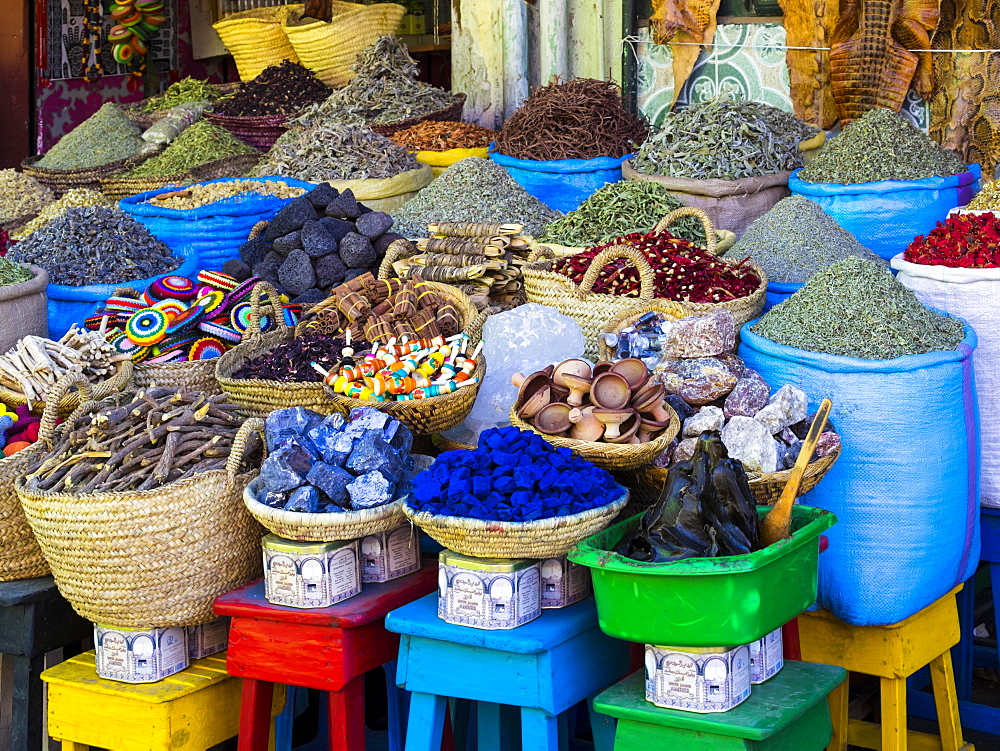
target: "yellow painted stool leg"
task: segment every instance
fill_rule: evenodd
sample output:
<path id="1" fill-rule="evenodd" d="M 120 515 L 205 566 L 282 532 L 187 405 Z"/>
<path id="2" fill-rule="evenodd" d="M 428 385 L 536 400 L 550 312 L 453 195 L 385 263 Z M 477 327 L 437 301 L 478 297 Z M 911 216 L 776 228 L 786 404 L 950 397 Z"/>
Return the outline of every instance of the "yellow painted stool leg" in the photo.
<path id="1" fill-rule="evenodd" d="M 826 751 L 847 751 L 848 735 L 848 720 L 849 686 L 850 674 L 828 697 L 833 727 L 831 741 Z"/>
<path id="2" fill-rule="evenodd" d="M 881 721 L 882 751 L 907 751 L 907 721 L 906 678 L 880 678 L 881 686 Z"/>
<path id="3" fill-rule="evenodd" d="M 930 664 L 934 697 L 939 725 L 939 731 L 944 751 L 957 751 L 964 746 L 951 654 L 949 650 L 934 659 Z"/>

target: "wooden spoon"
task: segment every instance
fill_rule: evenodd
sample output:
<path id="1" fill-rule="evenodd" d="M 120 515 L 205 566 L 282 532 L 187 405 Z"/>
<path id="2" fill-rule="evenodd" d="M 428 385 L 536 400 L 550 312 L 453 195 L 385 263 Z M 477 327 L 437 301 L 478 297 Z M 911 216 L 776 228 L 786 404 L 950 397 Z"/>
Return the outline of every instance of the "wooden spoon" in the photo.
<path id="1" fill-rule="evenodd" d="M 797 496 L 802 478 L 815 450 L 818 440 L 826 425 L 832 405 L 830 399 L 823 399 L 801 448 L 788 480 L 778 500 L 761 523 L 760 528 L 761 544 L 766 547 L 790 536 L 790 520 L 793 503 Z"/>

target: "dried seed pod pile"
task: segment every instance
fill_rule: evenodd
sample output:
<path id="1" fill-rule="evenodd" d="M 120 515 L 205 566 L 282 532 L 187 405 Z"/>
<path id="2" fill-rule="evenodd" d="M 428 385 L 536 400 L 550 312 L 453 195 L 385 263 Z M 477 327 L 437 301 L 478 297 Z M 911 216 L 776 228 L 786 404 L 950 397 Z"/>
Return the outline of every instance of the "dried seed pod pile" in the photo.
<path id="1" fill-rule="evenodd" d="M 219 101 L 213 109 L 216 113 L 228 116 L 251 117 L 294 114 L 306 106 L 323 100 L 330 95 L 331 90 L 311 72 L 299 64 L 286 60 L 278 65 L 270 66 L 254 79 L 241 83 L 237 92 Z"/>
<path id="2" fill-rule="evenodd" d="M 534 90 L 529 98 L 505 123 L 496 140 L 496 148 L 499 153 L 520 159 L 547 160 L 626 156 L 645 141 L 648 135 L 648 125 L 623 107 L 621 89 L 613 82 L 581 78 L 562 83 L 557 81 Z"/>
<path id="3" fill-rule="evenodd" d="M 457 149 L 485 148 L 496 138 L 497 132 L 479 125 L 448 121 L 425 121 L 396 132 L 389 137 L 391 141 L 412 151 L 443 151 Z"/>
<path id="4" fill-rule="evenodd" d="M 128 355 L 119 354 L 105 339 L 101 332 L 78 328 L 75 324 L 58 342 L 38 336 L 26 336 L 0 358 L 0 383 L 14 391 L 23 394 L 30 409 L 34 403 L 44 401 L 48 392 L 64 374 L 72 370 L 80 370 L 89 381 L 96 382 L 110 377 L 116 370 L 115 363 L 128 359 Z"/>
<path id="5" fill-rule="evenodd" d="M 218 87 L 206 81 L 187 77 L 170 85 L 162 94 L 156 95 L 145 100 L 141 109 L 142 113 L 149 113 L 192 102 L 215 101 L 220 98 Z"/>
<path id="6" fill-rule="evenodd" d="M 55 200 L 50 190 L 31 177 L 12 169 L 0 170 L 0 225 L 23 217 L 36 215 Z"/>
<path id="7" fill-rule="evenodd" d="M 224 129 L 206 120 L 202 120 L 191 125 L 175 138 L 165 150 L 142 163 L 122 176 L 135 177 L 172 176 L 185 174 L 193 168 L 215 160 L 236 155 L 254 153 L 255 149 L 240 140 Z"/>
<path id="8" fill-rule="evenodd" d="M 61 138 L 51 149 L 36 162 L 35 166 L 46 169 L 63 170 L 90 168 L 128 158 L 137 154 L 148 145 L 141 137 L 142 131 L 132 123 L 117 104 L 108 101 L 93 115 Z"/>
<path id="9" fill-rule="evenodd" d="M 88 206 L 101 205 L 111 208 L 116 205 L 117 201 L 110 199 L 101 192 L 85 188 L 69 190 L 58 200 L 48 205 L 33 219 L 13 234 L 13 240 L 23 240 L 55 219 L 61 216 L 71 208 L 80 208 Z"/>
<path id="10" fill-rule="evenodd" d="M 225 467 L 236 435 L 243 421 L 238 415 L 239 406 L 225 402 L 226 396 L 176 392 L 171 389 L 154 387 L 139 393 L 133 401 L 123 406 L 108 405 L 93 413 L 81 415 L 61 429 L 58 441 L 51 451 L 28 468 L 28 486 L 31 490 L 79 494 L 150 490 L 193 476 Z"/>

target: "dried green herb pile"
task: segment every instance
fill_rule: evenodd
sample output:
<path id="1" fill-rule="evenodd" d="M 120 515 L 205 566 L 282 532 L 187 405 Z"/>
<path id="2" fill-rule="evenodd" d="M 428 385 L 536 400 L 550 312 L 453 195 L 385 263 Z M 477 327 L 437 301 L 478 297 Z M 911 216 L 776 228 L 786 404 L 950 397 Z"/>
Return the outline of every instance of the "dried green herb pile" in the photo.
<path id="1" fill-rule="evenodd" d="M 319 123 L 314 126 L 289 130 L 280 137 L 261 163 L 253 171 L 254 176 L 283 176 L 312 182 L 388 178 L 419 167 L 415 156 L 406 149 L 367 128 L 331 123 Z"/>
<path id="2" fill-rule="evenodd" d="M 853 184 L 888 180 L 914 180 L 938 176 L 952 176 L 966 171 L 967 167 L 955 154 L 943 149 L 925 134 L 890 109 L 874 108 L 847 126 L 841 134 L 827 143 L 817 156 L 797 175 L 807 182 Z"/>
<path id="3" fill-rule="evenodd" d="M 884 266 L 855 257 L 849 257 L 814 275 L 803 287 L 784 302 L 771 309 L 751 330 L 780 344 L 810 351 L 873 360 L 882 360 L 937 351 L 953 350 L 964 338 L 963 323 L 958 319 L 943 315 L 923 305 L 910 290 L 903 287 Z"/>
<path id="4" fill-rule="evenodd" d="M 0 170 L 0 226 L 15 219 L 36 215 L 56 199 L 50 190 L 33 178 L 13 169 Z"/>
<path id="5" fill-rule="evenodd" d="M 235 93 L 218 101 L 213 110 L 218 114 L 237 117 L 253 117 L 295 114 L 307 106 L 324 100 L 330 93 L 331 89 L 302 65 L 286 60 L 279 64 L 268 67 L 252 80 L 243 82 Z"/>
<path id="6" fill-rule="evenodd" d="M 455 163 L 410 201 L 393 213 L 394 231 L 411 238 L 426 237 L 428 223 L 448 221 L 454 222 L 519 223 L 524 225 L 524 234 L 540 236 L 547 225 L 559 218 L 562 214 L 549 208 L 518 185 L 503 167 L 487 159 L 471 157 Z"/>
<path id="7" fill-rule="evenodd" d="M 379 38 L 373 46 L 359 55 L 352 69 L 357 75 L 344 87 L 336 91 L 321 104 L 306 108 L 292 123 L 306 126 L 323 122 L 355 124 L 382 124 L 393 123 L 429 114 L 450 106 L 457 99 L 451 93 L 417 81 L 418 69 L 407 48 L 398 38 L 385 36 Z"/>
<path id="8" fill-rule="evenodd" d="M 109 102 L 105 104 L 93 115 L 61 138 L 35 165 L 43 169 L 64 170 L 91 168 L 128 158 L 135 155 L 147 145 L 141 138 L 141 130 L 132 123 L 117 104 Z"/>
<path id="9" fill-rule="evenodd" d="M 816 203 L 801 196 L 791 196 L 780 201 L 769 211 L 754 222 L 739 240 L 727 253 L 728 257 L 741 259 L 748 256 L 764 269 L 770 281 L 781 283 L 804 283 L 814 274 L 849 256 L 857 257 L 886 267 L 886 261 L 859 243 L 853 234 L 843 228 Z"/>
<path id="10" fill-rule="evenodd" d="M 496 148 L 499 153 L 516 158 L 536 160 L 583 159 L 625 156 L 646 140 L 649 131 L 647 123 L 623 107 L 621 89 L 613 82 L 582 78 L 564 82 L 557 81 L 535 89 L 524 103 L 505 123 L 496 140 Z"/>
<path id="11" fill-rule="evenodd" d="M 162 109 L 168 109 L 182 104 L 206 101 L 214 102 L 220 98 L 217 87 L 207 81 L 187 77 L 170 85 L 162 94 L 156 95 L 145 100 L 141 109 L 142 113 L 150 113 Z"/>
<path id="12" fill-rule="evenodd" d="M 34 277 L 29 269 L 22 265 L 14 262 L 5 257 L 0 257 L 0 286 L 8 286 L 24 282 Z"/>
<path id="13" fill-rule="evenodd" d="M 33 219 L 12 235 L 13 239 L 19 241 L 25 239 L 34 232 L 43 227 L 49 222 L 65 213 L 69 208 L 79 208 L 87 206 L 101 205 L 113 207 L 117 204 L 116 200 L 109 198 L 100 192 L 88 189 L 72 189 L 67 192 L 55 202 L 48 205 Z"/>
<path id="14" fill-rule="evenodd" d="M 682 178 L 731 180 L 775 174 L 793 170 L 804 165 L 798 143 L 817 135 L 818 129 L 797 119 L 791 114 L 761 103 L 720 98 L 671 113 L 660 128 L 648 138 L 631 162 L 636 171 L 646 174 Z"/>
<path id="15" fill-rule="evenodd" d="M 125 175 L 127 177 L 152 177 L 181 175 L 193 168 L 211 161 L 240 154 L 255 153 L 255 149 L 240 140 L 224 129 L 206 120 L 201 120 L 189 126 L 162 152 L 140 164 Z"/>
<path id="16" fill-rule="evenodd" d="M 591 247 L 607 243 L 616 238 L 633 232 L 648 233 L 664 216 L 683 205 L 663 186 L 655 182 L 621 181 L 605 185 L 584 201 L 577 209 L 548 225 L 540 241 L 575 247 Z M 703 245 L 706 239 L 703 225 L 696 217 L 683 217 L 667 229 L 673 235 Z"/>

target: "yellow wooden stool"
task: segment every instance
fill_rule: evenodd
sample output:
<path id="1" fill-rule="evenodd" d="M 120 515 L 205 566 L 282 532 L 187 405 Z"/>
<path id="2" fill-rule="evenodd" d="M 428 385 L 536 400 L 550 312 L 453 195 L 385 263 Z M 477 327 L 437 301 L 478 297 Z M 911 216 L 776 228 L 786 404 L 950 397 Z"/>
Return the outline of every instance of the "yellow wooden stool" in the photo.
<path id="1" fill-rule="evenodd" d="M 237 735 L 239 728 L 242 679 L 226 674 L 226 652 L 193 661 L 190 667 L 159 682 L 147 684 L 127 684 L 99 678 L 96 673 L 94 651 L 89 651 L 44 671 L 41 676 L 48 686 L 48 732 L 51 737 L 62 742 L 63 751 L 85 751 L 90 746 L 116 751 L 202 751 Z M 284 704 L 284 686 L 279 686 L 274 695 L 272 717 L 279 714 Z"/>
<path id="2" fill-rule="evenodd" d="M 904 621 L 886 626 L 853 626 L 840 621 L 827 611 L 805 612 L 798 618 L 802 660 L 841 666 L 849 671 L 879 677 L 881 684 L 881 725 L 848 718 L 849 677 L 830 696 L 834 731 L 829 751 L 845 751 L 848 745 L 885 751 L 973 751 L 974 746 L 963 741 L 950 648 L 959 642 L 960 631 L 955 594 L 962 589 L 960 585 L 943 597 Z M 930 664 L 940 736 L 907 730 L 906 678 Z"/>

